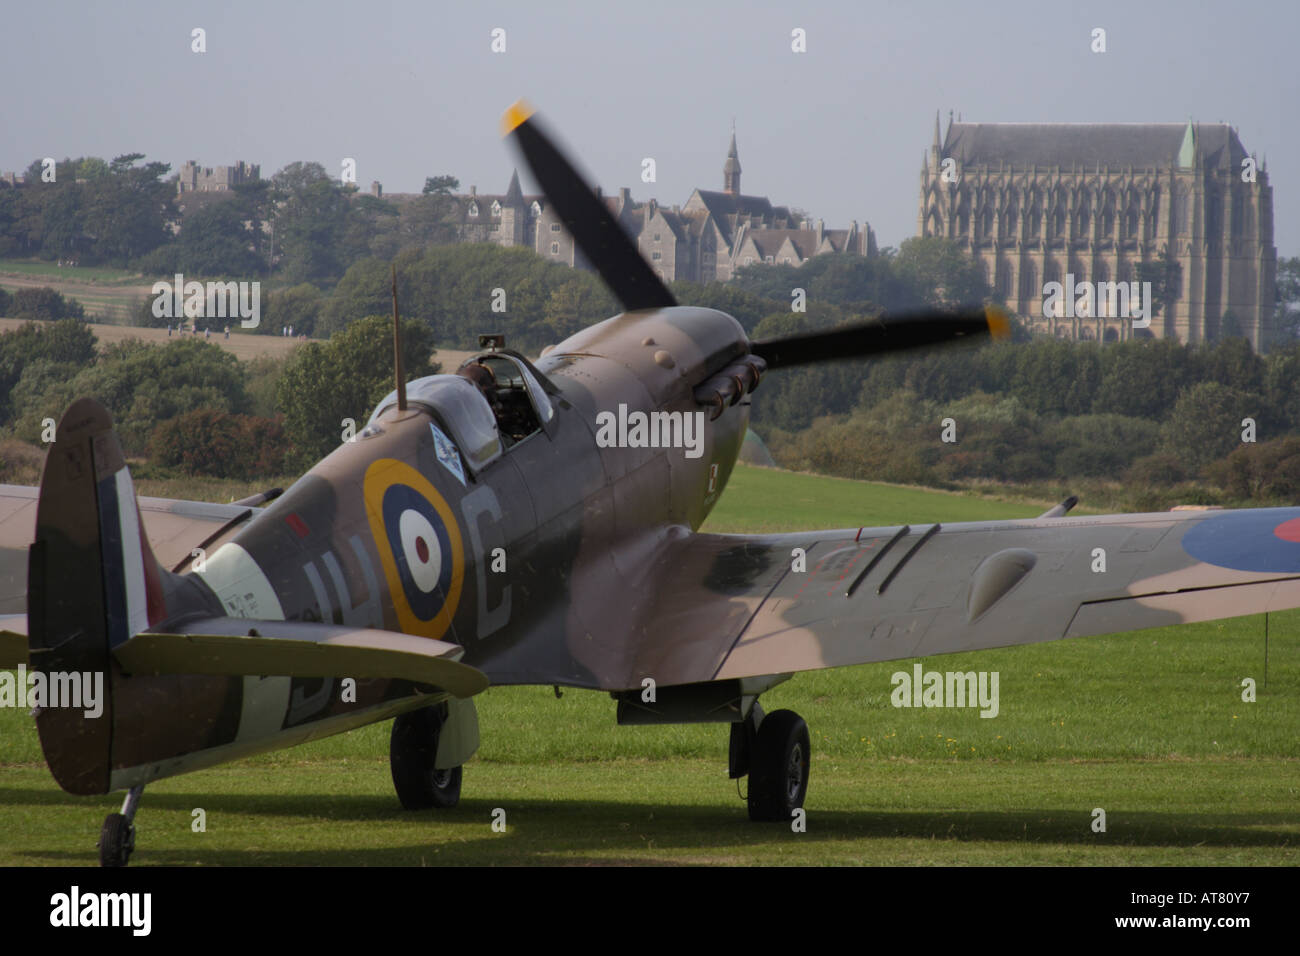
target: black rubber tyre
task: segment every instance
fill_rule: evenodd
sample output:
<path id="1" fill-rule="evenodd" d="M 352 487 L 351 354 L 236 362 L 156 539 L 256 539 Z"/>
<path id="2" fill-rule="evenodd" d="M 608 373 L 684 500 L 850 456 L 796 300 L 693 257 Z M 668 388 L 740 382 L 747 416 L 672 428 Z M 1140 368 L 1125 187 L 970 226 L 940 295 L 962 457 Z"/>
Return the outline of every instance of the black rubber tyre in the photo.
<path id="1" fill-rule="evenodd" d="M 114 813 L 107 816 L 103 824 L 99 844 L 101 867 L 125 867 L 134 848 L 134 829 L 122 813 Z"/>
<path id="2" fill-rule="evenodd" d="M 445 717 L 445 707 L 438 705 L 399 715 L 394 721 L 390 742 L 390 767 L 396 792 L 403 807 L 412 810 L 452 808 L 458 804 L 461 790 L 463 768 L 459 766 L 451 769 L 439 770 L 434 768 L 439 736 Z"/>
<path id="3" fill-rule="evenodd" d="M 766 715 L 759 727 L 752 750 L 748 786 L 748 807 L 751 820 L 769 822 L 791 822 L 793 810 L 802 807 L 806 796 L 810 765 L 810 739 L 806 722 L 796 713 L 789 710 L 779 710 Z"/>

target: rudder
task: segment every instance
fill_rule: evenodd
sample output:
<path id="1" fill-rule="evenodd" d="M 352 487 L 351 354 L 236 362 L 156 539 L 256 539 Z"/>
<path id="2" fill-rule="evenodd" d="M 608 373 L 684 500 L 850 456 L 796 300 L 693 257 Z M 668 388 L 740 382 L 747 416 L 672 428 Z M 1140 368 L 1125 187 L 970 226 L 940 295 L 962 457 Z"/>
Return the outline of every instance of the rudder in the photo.
<path id="1" fill-rule="evenodd" d="M 37 712 L 37 726 L 46 760 L 59 785 L 71 793 L 107 793 L 112 762 L 112 692 L 118 668 L 110 655 L 114 647 L 165 618 L 164 572 L 154 558 L 144 532 L 126 462 L 107 410 L 92 399 L 79 399 L 62 416 L 42 474 L 34 543 L 29 554 L 28 627 L 31 667 L 48 675 L 62 673 L 99 674 L 104 699 L 96 717 L 74 707 L 43 707 Z"/>

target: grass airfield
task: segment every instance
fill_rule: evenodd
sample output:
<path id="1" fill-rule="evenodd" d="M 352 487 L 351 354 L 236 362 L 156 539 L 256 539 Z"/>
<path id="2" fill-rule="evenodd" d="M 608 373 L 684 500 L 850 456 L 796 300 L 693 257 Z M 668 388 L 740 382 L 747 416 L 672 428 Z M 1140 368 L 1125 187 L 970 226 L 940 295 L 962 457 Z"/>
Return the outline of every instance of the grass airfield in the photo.
<path id="1" fill-rule="evenodd" d="M 492 688 L 478 699 L 483 745 L 465 771 L 461 805 L 452 811 L 409 813 L 400 810 L 388 775 L 388 722 L 315 743 L 152 784 L 142 800 L 133 865 L 735 864 L 844 864 L 1296 865 L 1300 854 L 1300 611 L 1271 615 L 1266 684 L 1262 616 L 925 659 L 925 670 L 999 671 L 1000 712 L 982 719 L 977 709 L 893 708 L 891 674 L 912 669 L 912 660 L 801 674 L 763 696 L 765 709 L 794 708 L 809 721 L 813 752 L 805 832 L 749 822 L 736 783 L 726 777 L 727 725 L 617 727 L 608 695 L 568 689 L 558 701 L 550 688 Z M 707 530 L 747 531 L 1033 516 L 1045 506 L 739 467 Z M 42 762 L 33 722 L 24 711 L 0 708 L 0 865 L 94 865 L 101 818 L 119 807 L 121 794 L 82 799 L 61 792 Z M 1257 681 L 1257 703 L 1242 702 L 1242 679 Z M 1094 808 L 1106 811 L 1106 832 L 1093 832 Z M 204 810 L 206 831 L 193 830 L 195 809 Z"/>

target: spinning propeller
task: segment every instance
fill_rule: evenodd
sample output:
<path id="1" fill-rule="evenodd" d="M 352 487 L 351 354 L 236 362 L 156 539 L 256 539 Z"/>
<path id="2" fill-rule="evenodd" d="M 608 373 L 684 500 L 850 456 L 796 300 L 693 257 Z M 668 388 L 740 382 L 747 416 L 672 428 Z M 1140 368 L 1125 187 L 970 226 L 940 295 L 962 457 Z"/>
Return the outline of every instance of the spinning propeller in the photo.
<path id="1" fill-rule="evenodd" d="M 543 192 L 575 242 L 626 311 L 673 307 L 678 303 L 595 192 L 591 190 L 540 125 L 531 108 L 521 99 L 507 110 L 502 119 L 503 136 L 512 136 Z M 885 314 L 869 321 L 838 328 L 750 342 L 750 352 L 763 359 L 769 369 L 882 354 L 895 351 L 983 337 L 1006 338 L 1010 336 L 1010 320 L 1001 309 L 991 306 L 983 309 L 955 312 L 931 311 L 894 315 Z"/>

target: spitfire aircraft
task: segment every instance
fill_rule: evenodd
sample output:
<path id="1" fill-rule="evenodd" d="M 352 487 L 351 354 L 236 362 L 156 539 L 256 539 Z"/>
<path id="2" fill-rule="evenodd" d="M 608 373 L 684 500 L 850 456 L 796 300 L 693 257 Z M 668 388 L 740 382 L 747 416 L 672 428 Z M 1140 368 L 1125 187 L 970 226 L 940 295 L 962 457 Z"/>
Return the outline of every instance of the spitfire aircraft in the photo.
<path id="1" fill-rule="evenodd" d="M 286 490 L 229 505 L 137 498 L 110 415 L 93 399 L 79 399 L 61 416 L 38 489 L 0 486 L 0 664 L 56 676 L 100 674 L 105 684 L 101 712 L 47 704 L 34 708 L 42 750 L 58 784 L 74 795 L 127 790 L 123 811 L 107 817 L 100 838 L 101 863 L 124 866 L 135 844 L 134 816 L 148 782 L 393 718 L 389 760 L 397 796 L 407 809 L 453 806 L 480 734 L 473 697 L 493 683 L 593 688 L 611 693 L 620 725 L 716 721 L 730 726 L 729 775 L 747 776 L 750 818 L 788 821 L 805 800 L 811 755 L 808 727 L 793 711 L 763 712 L 761 694 L 800 671 L 1140 629 L 1300 606 L 1300 508 L 1068 517 L 1069 501 L 1034 520 L 866 527 L 765 536 L 697 532 L 725 488 L 745 435 L 752 394 L 764 375 L 791 366 L 1007 333 L 1007 320 L 998 311 L 879 318 L 869 324 L 753 342 L 735 319 L 716 310 L 681 307 L 525 106 L 514 105 L 503 122 L 580 249 L 620 300 L 625 312 L 579 332 L 532 361 L 492 340 L 458 372 L 405 381 L 398 362 L 395 391 L 377 405 L 364 428 Z"/>

